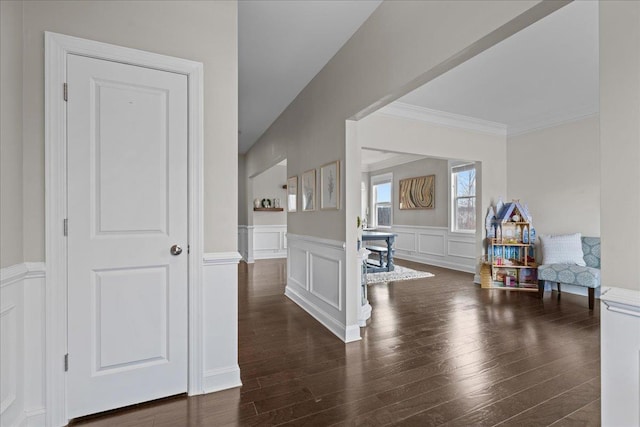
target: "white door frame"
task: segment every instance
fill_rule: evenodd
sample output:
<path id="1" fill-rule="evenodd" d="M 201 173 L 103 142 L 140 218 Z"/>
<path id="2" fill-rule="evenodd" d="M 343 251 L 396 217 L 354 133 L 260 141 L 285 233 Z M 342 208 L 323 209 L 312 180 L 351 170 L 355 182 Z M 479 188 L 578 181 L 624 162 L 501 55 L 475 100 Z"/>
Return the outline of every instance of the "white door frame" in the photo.
<path id="1" fill-rule="evenodd" d="M 46 425 L 51 426 L 67 425 L 66 375 L 64 369 L 64 357 L 67 352 L 67 241 L 64 235 L 64 220 L 67 216 L 66 147 L 66 107 L 63 88 L 67 74 L 67 55 L 74 54 L 187 75 L 188 81 L 188 234 L 190 249 L 188 265 L 188 351 L 189 355 L 188 378 L 188 394 L 203 394 L 202 271 L 203 243 L 203 63 L 196 62 L 49 32 L 45 32 L 45 189 L 46 291 L 45 297 L 46 317 L 46 352 L 45 361 L 46 383 Z"/>

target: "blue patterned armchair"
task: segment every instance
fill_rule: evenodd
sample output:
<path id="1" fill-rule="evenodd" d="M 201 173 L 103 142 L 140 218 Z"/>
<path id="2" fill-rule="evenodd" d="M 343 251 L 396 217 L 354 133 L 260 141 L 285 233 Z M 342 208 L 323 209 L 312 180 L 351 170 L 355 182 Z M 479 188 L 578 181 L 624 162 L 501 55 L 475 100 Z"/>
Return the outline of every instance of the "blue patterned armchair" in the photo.
<path id="1" fill-rule="evenodd" d="M 544 291 L 544 281 L 554 282 L 557 283 L 558 293 L 560 297 L 561 287 L 561 283 L 574 285 L 588 288 L 589 306 L 591 310 L 594 308 L 594 302 L 595 288 L 600 287 L 600 238 L 594 237 L 582 237 L 582 247 L 586 266 L 582 266 L 563 264 L 543 264 L 538 267 L 538 283 L 539 297 L 542 298 Z"/>

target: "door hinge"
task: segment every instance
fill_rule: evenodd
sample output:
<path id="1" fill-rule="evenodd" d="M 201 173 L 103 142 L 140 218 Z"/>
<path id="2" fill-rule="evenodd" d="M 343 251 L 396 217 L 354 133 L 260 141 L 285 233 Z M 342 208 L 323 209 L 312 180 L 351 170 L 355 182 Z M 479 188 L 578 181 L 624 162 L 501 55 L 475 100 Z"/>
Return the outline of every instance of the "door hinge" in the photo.
<path id="1" fill-rule="evenodd" d="M 64 370 L 66 373 L 69 369 L 69 355 L 67 352 L 64 357 Z"/>
<path id="2" fill-rule="evenodd" d="M 68 87 L 67 83 L 63 83 L 63 97 L 64 101 L 68 101 Z"/>
<path id="3" fill-rule="evenodd" d="M 188 245 L 187 248 L 187 252 L 189 255 L 190 251 L 190 245 Z"/>
<path id="4" fill-rule="evenodd" d="M 63 221 L 63 232 L 64 236 L 68 236 L 68 219 L 65 218 Z"/>

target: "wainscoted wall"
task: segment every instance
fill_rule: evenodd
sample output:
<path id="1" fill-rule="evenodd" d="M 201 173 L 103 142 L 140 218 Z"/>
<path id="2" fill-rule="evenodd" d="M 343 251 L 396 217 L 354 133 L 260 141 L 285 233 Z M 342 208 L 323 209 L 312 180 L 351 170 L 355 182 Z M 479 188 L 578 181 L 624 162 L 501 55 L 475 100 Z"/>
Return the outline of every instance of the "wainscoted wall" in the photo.
<path id="1" fill-rule="evenodd" d="M 0 269 L 0 426 L 45 426 L 45 263 L 24 263 Z M 202 357 L 203 368 L 202 389 L 204 393 L 240 386 L 240 372 L 237 360 L 237 322 L 228 319 L 237 319 L 237 265 L 241 257 L 237 252 L 204 254 L 202 266 L 203 270 L 202 327 L 203 338 Z"/>
<path id="2" fill-rule="evenodd" d="M 640 398 L 640 291 L 620 288 L 603 288 L 601 299 L 601 393 L 602 398 L 601 425 L 606 426 L 640 426 L 640 410 L 638 405 Z"/>
<path id="3" fill-rule="evenodd" d="M 288 234 L 287 281 L 285 295 L 295 302 L 346 343 L 360 339 L 360 331 L 357 323 L 346 325 L 346 292 L 345 243 L 343 242 L 307 236 Z"/>
<path id="4" fill-rule="evenodd" d="M 238 226 L 238 246 L 243 259 L 250 264 L 257 259 L 283 258 L 287 257 L 287 239 L 286 235 L 287 229 L 287 225 L 264 225 L 244 226 Z"/>
<path id="5" fill-rule="evenodd" d="M 44 277 L 45 270 L 44 263 L 24 263 L 0 269 L 0 418 L 2 426 L 41 426 L 45 424 L 44 367 L 45 344 L 44 301 L 45 296 Z"/>
<path id="6" fill-rule="evenodd" d="M 395 257 L 397 258 L 473 273 L 475 272 L 478 257 L 475 252 L 476 239 L 474 234 L 453 233 L 446 227 L 416 226 L 394 225 L 391 230 L 397 234 L 395 242 Z"/>
<path id="7" fill-rule="evenodd" d="M 240 372 L 237 355 L 238 340 L 237 317 L 238 297 L 237 266 L 241 256 L 236 252 L 224 252 L 222 253 L 206 253 L 203 258 L 203 342 L 203 378 L 203 391 L 206 393 L 241 386 Z"/>

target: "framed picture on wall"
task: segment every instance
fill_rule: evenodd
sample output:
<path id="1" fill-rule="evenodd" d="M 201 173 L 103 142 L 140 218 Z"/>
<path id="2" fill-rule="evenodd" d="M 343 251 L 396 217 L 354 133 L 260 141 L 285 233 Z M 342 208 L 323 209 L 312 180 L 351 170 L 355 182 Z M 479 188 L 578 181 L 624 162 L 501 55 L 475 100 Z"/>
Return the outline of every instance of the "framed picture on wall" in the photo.
<path id="1" fill-rule="evenodd" d="M 288 212 L 297 212 L 297 202 L 298 180 L 298 176 L 294 176 L 287 179 L 287 208 Z"/>
<path id="2" fill-rule="evenodd" d="M 316 208 L 316 170 L 312 169 L 303 173 L 301 179 L 302 201 L 302 211 L 314 211 Z"/>
<path id="3" fill-rule="evenodd" d="M 339 171 L 340 173 L 339 161 L 335 161 L 324 165 L 320 169 L 320 208 L 324 210 L 329 209 L 339 209 L 340 193 L 339 194 L 340 186 L 340 178 Z"/>
<path id="4" fill-rule="evenodd" d="M 403 179 L 399 181 L 399 209 L 403 210 L 408 209 L 431 209 L 435 208 L 435 175 Z"/>

